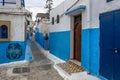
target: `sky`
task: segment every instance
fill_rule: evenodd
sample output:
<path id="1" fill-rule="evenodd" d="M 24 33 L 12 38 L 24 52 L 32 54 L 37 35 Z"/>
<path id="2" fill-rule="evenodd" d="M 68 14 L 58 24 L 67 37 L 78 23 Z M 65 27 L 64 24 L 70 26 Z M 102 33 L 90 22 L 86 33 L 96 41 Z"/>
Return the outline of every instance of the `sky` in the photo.
<path id="1" fill-rule="evenodd" d="M 48 11 L 44 8 L 46 3 L 46 0 L 25 0 L 26 5 L 26 9 L 30 11 L 30 13 L 31 11 L 33 15 L 31 16 L 33 16 L 33 20 L 35 20 L 35 17 L 37 13 L 44 13 Z M 64 1 L 65 0 L 53 0 L 53 8 L 60 4 L 60 3 Z"/>

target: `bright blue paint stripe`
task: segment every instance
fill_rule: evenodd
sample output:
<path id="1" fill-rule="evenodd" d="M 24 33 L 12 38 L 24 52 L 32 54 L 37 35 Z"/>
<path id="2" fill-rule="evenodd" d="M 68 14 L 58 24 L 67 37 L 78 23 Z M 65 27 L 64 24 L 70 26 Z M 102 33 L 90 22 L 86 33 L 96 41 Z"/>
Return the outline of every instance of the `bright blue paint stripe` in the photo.
<path id="1" fill-rule="evenodd" d="M 44 37 L 42 33 L 38 32 L 35 32 L 35 38 L 36 42 L 38 42 L 42 47 L 43 49 L 45 47 L 44 43 L 45 43 Z"/>
<path id="2" fill-rule="evenodd" d="M 70 31 L 63 31 L 61 32 L 54 32 L 50 33 L 50 41 L 49 39 L 50 47 L 50 53 L 51 53 L 57 57 L 63 60 L 69 60 L 70 58 Z"/>
<path id="3" fill-rule="evenodd" d="M 82 60 L 81 58 L 82 63 L 82 67 L 84 67 L 89 73 L 90 71 L 90 29 L 84 29 L 86 30 L 82 30 L 82 58 L 81 56 Z"/>
<path id="4" fill-rule="evenodd" d="M 90 46 L 90 53 L 91 51 L 90 56 L 90 61 L 91 59 L 90 63 L 91 65 L 90 66 L 90 70 L 93 74 L 98 75 L 99 75 L 99 70 L 100 62 L 99 64 L 100 58 L 100 49 L 99 44 L 100 40 L 99 42 L 100 38 L 99 40 L 100 34 L 100 29 L 98 28 L 93 28 L 95 29 L 91 29 L 90 32 L 90 38 L 91 36 L 90 41 L 91 43 L 90 44 L 91 48 Z"/>
<path id="5" fill-rule="evenodd" d="M 99 75 L 99 65 L 100 67 L 99 62 L 99 53 L 100 55 L 99 51 L 100 53 L 99 48 L 99 28 L 95 28 L 91 29 L 86 29 L 82 30 L 82 66 L 86 68 L 86 70 L 92 73 L 92 74 Z"/>
<path id="6" fill-rule="evenodd" d="M 65 12 L 65 15 L 70 15 L 75 13 L 79 11 L 82 11 L 86 9 L 86 6 L 84 5 L 82 5 L 78 7 L 69 11 Z"/>
<path id="7" fill-rule="evenodd" d="M 25 60 L 30 61 L 34 59 L 33 54 L 32 56 L 32 51 L 30 47 L 30 40 L 27 40 L 26 45 L 25 58 Z"/>
<path id="8" fill-rule="evenodd" d="M 16 61 L 20 61 L 25 59 L 25 55 L 26 43 L 25 41 L 13 41 L 9 42 L 0 42 L 0 64 L 12 62 Z M 6 50 L 7 50 L 9 44 L 11 44 L 12 42 L 13 44 L 16 43 L 20 44 L 22 47 L 22 53 L 23 53 L 21 57 L 18 59 L 11 60 L 7 58 L 6 54 Z"/>
<path id="9" fill-rule="evenodd" d="M 84 67 L 87 71 L 93 75 L 97 76 L 98 77 L 102 80 L 107 80 L 107 79 L 99 75 L 100 61 L 100 51 L 99 42 L 100 38 L 99 40 L 100 34 L 100 29 L 98 28 L 92 28 L 90 29 L 83 29 L 82 32 L 82 67 Z"/>

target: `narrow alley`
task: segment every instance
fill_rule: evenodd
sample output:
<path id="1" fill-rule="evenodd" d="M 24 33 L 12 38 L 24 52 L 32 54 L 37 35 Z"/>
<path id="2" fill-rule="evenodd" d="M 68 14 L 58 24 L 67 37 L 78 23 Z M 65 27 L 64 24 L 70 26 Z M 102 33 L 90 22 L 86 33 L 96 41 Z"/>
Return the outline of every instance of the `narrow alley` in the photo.
<path id="1" fill-rule="evenodd" d="M 120 0 L 0 0 L 0 80 L 120 80 Z"/>
<path id="2" fill-rule="evenodd" d="M 36 45 L 34 41 L 31 41 L 31 47 L 34 58 L 35 59 L 29 62 L 13 63 L 15 64 L 2 65 L 0 68 L 0 80 L 63 80 L 63 79 L 53 67 L 53 62 L 44 56 L 44 52 L 43 54 Z M 22 72 L 22 68 L 25 68 L 27 69 L 24 69 Z M 14 72 L 15 67 L 16 69 Z"/>

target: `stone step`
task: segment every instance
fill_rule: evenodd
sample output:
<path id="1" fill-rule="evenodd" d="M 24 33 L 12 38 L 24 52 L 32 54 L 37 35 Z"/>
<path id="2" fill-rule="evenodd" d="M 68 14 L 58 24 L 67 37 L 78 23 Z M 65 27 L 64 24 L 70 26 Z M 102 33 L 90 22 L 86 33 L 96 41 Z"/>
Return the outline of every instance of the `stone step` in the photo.
<path id="1" fill-rule="evenodd" d="M 81 72 L 84 72 L 86 70 L 80 66 L 76 64 L 71 61 L 66 61 L 66 63 L 61 63 L 56 65 L 58 66 L 62 69 L 69 74 Z"/>

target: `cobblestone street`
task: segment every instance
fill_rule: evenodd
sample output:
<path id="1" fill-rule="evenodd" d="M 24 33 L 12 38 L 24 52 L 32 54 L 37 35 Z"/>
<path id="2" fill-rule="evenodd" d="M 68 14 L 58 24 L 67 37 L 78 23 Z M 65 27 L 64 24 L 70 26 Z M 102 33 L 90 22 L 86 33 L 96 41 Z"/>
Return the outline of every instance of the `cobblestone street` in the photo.
<path id="1" fill-rule="evenodd" d="M 1 66 L 0 69 L 0 80 L 63 80 L 63 79 L 53 67 L 53 62 L 44 56 L 44 55 L 38 48 L 34 42 L 32 40 L 31 45 L 31 47 L 34 58 L 34 60 L 29 62 L 23 62 L 17 63 L 6 65 Z M 16 68 L 21 68 L 25 67 L 31 70 L 28 70 L 28 72 L 14 73 L 13 74 L 13 69 Z"/>

